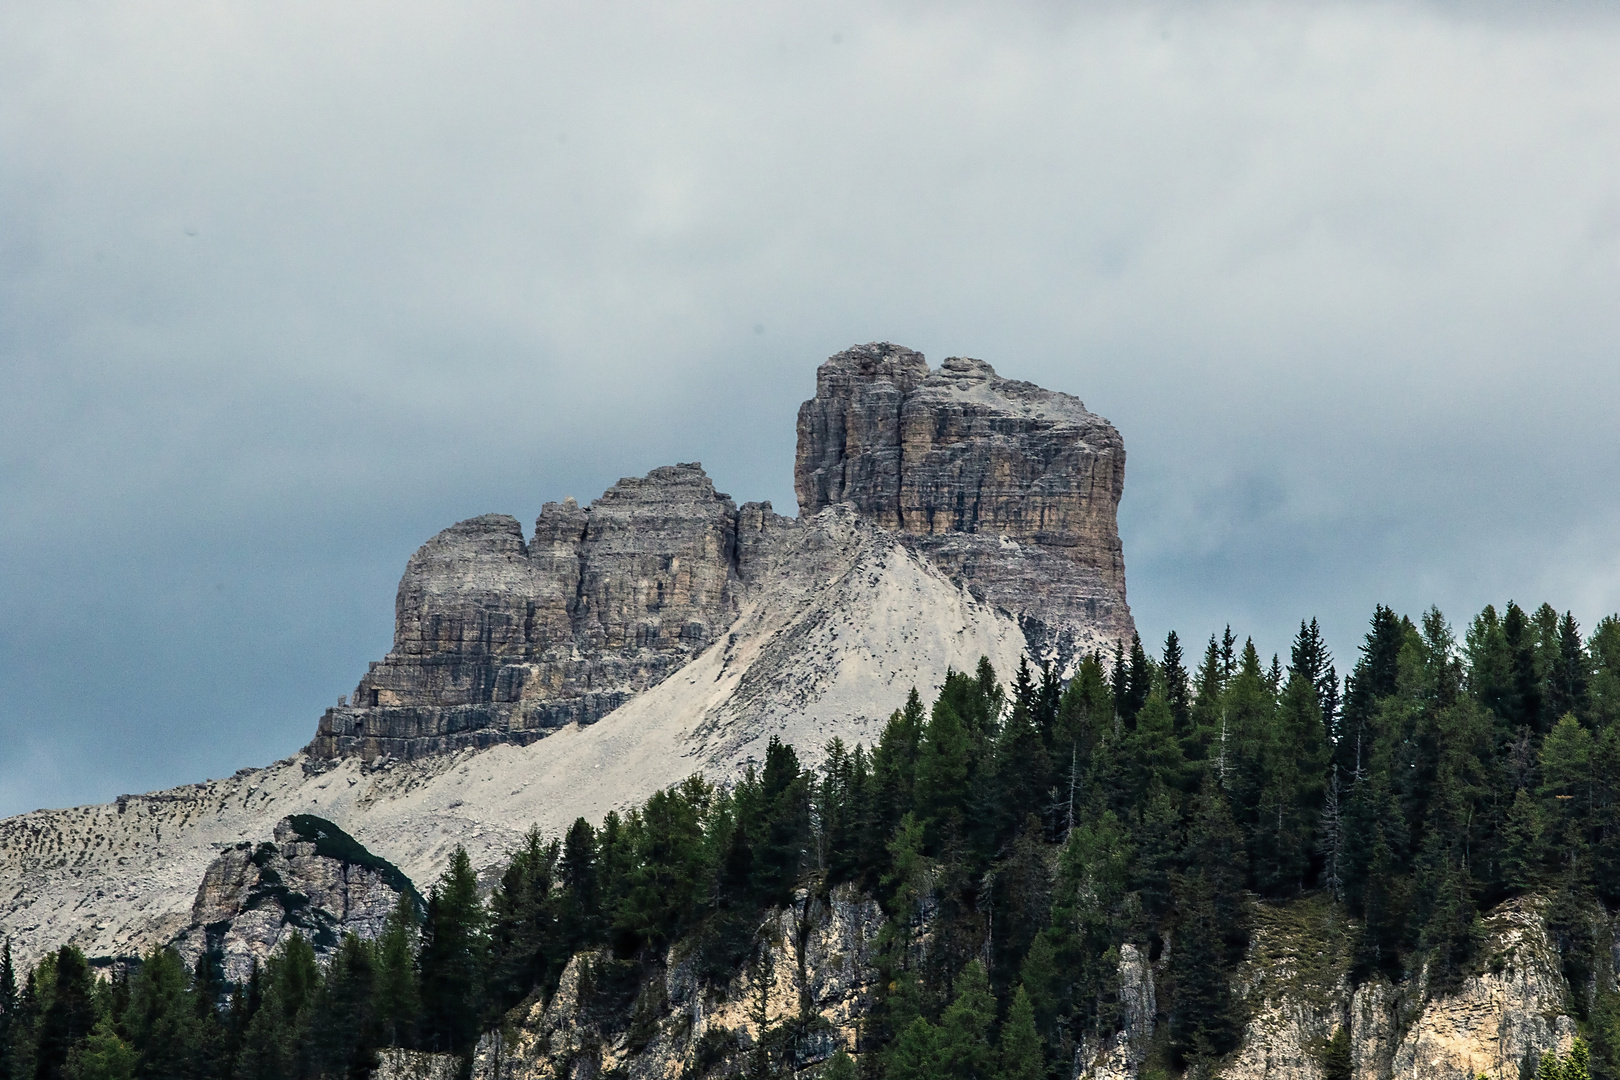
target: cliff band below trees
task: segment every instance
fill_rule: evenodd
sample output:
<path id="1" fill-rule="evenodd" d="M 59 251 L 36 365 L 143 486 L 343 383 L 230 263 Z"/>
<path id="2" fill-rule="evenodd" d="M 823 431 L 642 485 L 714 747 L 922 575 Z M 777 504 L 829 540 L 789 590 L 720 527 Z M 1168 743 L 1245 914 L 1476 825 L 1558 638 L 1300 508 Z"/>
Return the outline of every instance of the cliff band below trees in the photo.
<path id="1" fill-rule="evenodd" d="M 1123 483 L 1124 449 L 1117 431 L 1073 397 L 1000 377 L 983 361 L 953 358 L 931 373 L 921 353 L 875 343 L 830 358 L 818 371 L 816 396 L 800 407 L 795 477 L 801 518 L 775 515 L 769 503 L 734 504 L 694 462 L 656 469 L 642 478 L 625 478 L 585 508 L 572 499 L 545 504 L 528 541 L 516 519 L 499 514 L 469 519 L 439 533 L 410 559 L 398 589 L 394 647 L 362 679 L 351 702 L 328 711 L 309 750 L 317 757 L 414 758 L 503 742 L 528 743 L 570 724 L 591 724 L 670 675 L 725 635 L 750 599 L 787 581 L 801 586 L 848 570 L 850 549 L 829 533 L 850 527 L 821 520 L 830 508 L 853 511 L 869 542 L 901 544 L 978 599 L 1017 621 L 1031 655 L 1066 667 L 1078 653 L 1128 640 L 1132 632 L 1116 518 Z"/>

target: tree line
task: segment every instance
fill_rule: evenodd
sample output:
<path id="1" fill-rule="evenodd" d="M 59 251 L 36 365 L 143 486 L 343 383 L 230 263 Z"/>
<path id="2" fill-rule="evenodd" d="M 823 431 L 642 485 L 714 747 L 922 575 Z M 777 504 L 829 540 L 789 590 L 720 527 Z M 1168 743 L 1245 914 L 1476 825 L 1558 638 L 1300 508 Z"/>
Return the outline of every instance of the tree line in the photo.
<path id="1" fill-rule="evenodd" d="M 1482 912 L 1518 894 L 1541 896 L 1583 1031 L 1579 1069 L 1601 1078 L 1620 1076 L 1620 1016 L 1609 949 L 1593 916 L 1620 902 L 1620 621 L 1610 616 L 1585 637 L 1571 615 L 1511 605 L 1476 616 L 1459 639 L 1436 609 L 1414 622 L 1380 605 L 1348 675 L 1340 679 L 1316 622 L 1302 623 L 1285 664 L 1225 630 L 1191 664 L 1174 632 L 1152 658 L 1139 640 L 1084 658 L 1070 679 L 1026 661 L 1006 684 L 988 662 L 949 675 L 929 705 L 914 690 L 871 748 L 830 743 L 819 768 L 804 768 L 793 747 L 772 741 L 760 766 L 729 786 L 694 777 L 596 825 L 580 819 L 561 838 L 530 831 L 486 900 L 461 850 L 429 893 L 424 916 L 404 899 L 376 942 L 347 937 L 323 971 L 308 943 L 295 938 L 240 987 L 224 986 L 210 956 L 188 972 L 172 951 L 157 950 L 130 973 L 99 981 L 72 947 L 44 959 L 19 987 L 7 953 L 0 968 L 0 1078 L 365 1077 L 386 1045 L 465 1054 L 512 1007 L 551 994 L 570 957 L 589 952 L 586 1017 L 645 1041 L 659 1016 L 660 969 L 673 943 L 687 942 L 701 979 L 722 985 L 761 957 L 756 935 L 766 910 L 847 883 L 877 898 L 886 919 L 877 940 L 878 989 L 853 1059 L 839 1054 L 822 1067 L 827 1076 L 1020 1080 L 1069 1076 L 1081 1045 L 1094 1045 L 1121 1026 L 1120 958 L 1128 946 L 1155 962 L 1170 948 L 1158 988 L 1163 1023 L 1144 1074 L 1201 1071 L 1237 1046 L 1245 1019 L 1231 976 L 1247 947 L 1252 905 L 1316 893 L 1349 918 L 1355 980 L 1428 966 L 1431 991 L 1442 992 L 1479 966 Z M 801 1015 L 747 1049 L 707 1041 L 703 1061 L 743 1060 L 750 1075 L 783 1075 L 802 1065 L 817 1018 Z M 1342 1033 L 1322 1052 L 1328 1077 L 1349 1076 Z"/>

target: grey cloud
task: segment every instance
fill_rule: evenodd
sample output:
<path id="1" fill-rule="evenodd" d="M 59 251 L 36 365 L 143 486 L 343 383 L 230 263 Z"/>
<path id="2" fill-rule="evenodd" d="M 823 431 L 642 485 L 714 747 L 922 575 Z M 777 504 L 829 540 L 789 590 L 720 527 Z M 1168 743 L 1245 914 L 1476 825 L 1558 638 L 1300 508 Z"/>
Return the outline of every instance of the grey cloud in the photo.
<path id="1" fill-rule="evenodd" d="M 7 6 L 0 34 L 0 812 L 88 799 L 215 774 L 291 752 L 388 639 L 393 583 L 410 550 L 442 525 L 490 509 L 532 518 L 540 503 L 676 460 L 703 459 L 723 489 L 791 509 L 792 417 L 820 358 L 855 341 L 895 339 L 941 357 L 977 354 L 1008 374 L 1077 393 L 1121 428 L 1131 455 L 1122 515 L 1133 603 L 1145 636 L 1202 637 L 1226 621 L 1278 652 L 1301 616 L 1320 615 L 1346 660 L 1374 602 L 1444 607 L 1457 622 L 1488 601 L 1550 599 L 1590 622 L 1620 605 L 1614 411 L 1620 400 L 1620 71 L 1620 19 L 1600 6 L 1310 5 L 699 5 L 535 5 Z"/>

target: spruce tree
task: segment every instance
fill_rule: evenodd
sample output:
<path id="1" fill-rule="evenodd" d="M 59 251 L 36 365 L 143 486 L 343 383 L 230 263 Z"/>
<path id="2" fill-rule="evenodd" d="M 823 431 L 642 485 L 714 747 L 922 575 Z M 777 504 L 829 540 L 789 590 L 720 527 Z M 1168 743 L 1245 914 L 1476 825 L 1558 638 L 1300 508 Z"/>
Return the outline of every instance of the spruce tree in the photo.
<path id="1" fill-rule="evenodd" d="M 16 1041 L 21 1032 L 18 1022 L 19 996 L 13 959 L 11 938 L 8 934 L 0 948 L 0 1080 L 22 1080 L 18 1071 L 18 1057 Z"/>
<path id="2" fill-rule="evenodd" d="M 94 979 L 83 953 L 73 946 L 62 946 L 55 955 L 54 980 L 50 987 L 49 1003 L 40 1017 L 34 1070 L 36 1080 L 69 1080 L 68 1063 L 70 1055 L 88 1036 L 100 1018 L 96 1003 Z"/>
<path id="3" fill-rule="evenodd" d="M 995 1063 L 990 1033 L 996 1018 L 996 1004 L 983 966 L 976 959 L 965 967 L 956 980 L 956 996 L 941 1016 L 935 1040 L 935 1052 L 941 1080 L 990 1080 Z"/>
<path id="4" fill-rule="evenodd" d="M 1021 983 L 1015 993 L 1002 1029 L 998 1048 L 996 1080 L 1045 1080 L 1046 1070 L 1041 1041 L 1036 1029 L 1034 1012 L 1028 993 Z"/>
<path id="5" fill-rule="evenodd" d="M 130 1001 L 123 1023 L 130 1044 L 139 1057 L 138 1075 L 146 1079 L 204 1077 L 211 1066 L 205 1016 L 201 1010 L 193 979 L 178 954 L 171 947 L 150 951 L 130 981 Z"/>
<path id="6" fill-rule="evenodd" d="M 450 865 L 430 892 L 420 954 L 424 1049 L 459 1053 L 477 1038 L 484 1007 L 484 973 L 489 951 L 485 912 L 478 895 L 476 878 L 466 851 L 458 845 Z"/>
<path id="7" fill-rule="evenodd" d="M 401 893 L 376 942 L 376 969 L 373 984 L 372 1012 L 376 1018 L 382 1046 L 408 1046 L 413 1044 L 421 1005 L 420 989 L 416 965 L 418 938 L 418 913 L 415 899 L 407 893 Z"/>
<path id="8" fill-rule="evenodd" d="M 1174 719 L 1177 738 L 1184 738 L 1190 731 L 1192 692 L 1179 639 L 1175 631 L 1171 630 L 1167 635 L 1160 664 L 1165 690 L 1165 698 Z"/>

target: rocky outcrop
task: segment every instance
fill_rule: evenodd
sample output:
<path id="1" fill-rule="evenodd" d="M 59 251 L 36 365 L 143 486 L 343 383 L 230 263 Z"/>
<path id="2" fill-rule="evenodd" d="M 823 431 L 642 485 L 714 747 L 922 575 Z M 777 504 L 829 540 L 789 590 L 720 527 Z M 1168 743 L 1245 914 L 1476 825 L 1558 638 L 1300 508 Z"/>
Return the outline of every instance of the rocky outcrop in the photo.
<path id="1" fill-rule="evenodd" d="M 372 1073 L 372 1080 L 456 1080 L 460 1075 L 462 1060 L 458 1055 L 422 1052 L 396 1048 L 385 1048 L 379 1052 L 377 1069 Z"/>
<path id="2" fill-rule="evenodd" d="M 1117 430 L 1074 397 L 998 376 L 990 365 L 976 359 L 948 358 L 933 372 L 919 353 L 889 344 L 852 348 L 828 360 L 818 371 L 816 396 L 800 407 L 795 482 L 801 513 L 812 514 L 826 506 L 846 502 L 882 527 L 906 534 L 919 549 L 982 598 L 1025 617 L 1037 651 L 1056 656 L 1129 638 L 1133 627 L 1125 595 L 1124 565 L 1116 517 L 1124 479 L 1124 447 Z"/>
<path id="3" fill-rule="evenodd" d="M 397 592 L 394 648 L 359 683 L 352 702 L 326 712 L 311 748 L 317 755 L 412 758 L 501 742 L 526 743 L 562 726 L 592 723 L 689 661 L 734 620 L 738 608 L 737 507 L 711 483 L 697 462 L 656 469 L 643 478 L 625 478 L 585 509 L 572 499 L 544 505 L 529 543 L 515 518 L 490 514 L 459 523 L 430 540 L 410 560 Z M 745 508 L 750 519 L 769 513 L 767 506 Z"/>
<path id="4" fill-rule="evenodd" d="M 791 907 L 773 912 L 758 930 L 754 955 L 735 976 L 720 984 L 700 977 L 697 954 L 688 942 L 673 949 L 658 972 L 639 985 L 616 983 L 618 963 L 608 954 L 582 954 L 571 958 L 551 999 L 515 1009 L 504 1028 L 484 1037 L 478 1048 L 473 1069 L 474 1080 L 560 1080 L 580 1076 L 616 1075 L 669 1078 L 732 1075 L 767 1043 L 797 1071 L 820 1063 L 841 1049 L 852 1052 L 877 976 L 871 952 L 884 917 L 876 904 L 849 886 L 839 886 L 825 900 L 800 892 Z"/>
<path id="5" fill-rule="evenodd" d="M 1347 1027 L 1354 1080 L 1390 1080 L 1416 1076 L 1438 1080 L 1511 1080 L 1547 1052 L 1568 1053 L 1575 1033 L 1557 951 L 1548 937 L 1537 900 L 1522 897 L 1500 906 L 1484 920 L 1484 936 L 1475 971 L 1451 991 L 1432 989 L 1422 968 L 1397 985 L 1379 976 L 1351 988 L 1349 954 L 1352 929 L 1334 906 L 1315 897 L 1283 906 L 1259 905 L 1250 953 L 1238 976 L 1237 987 L 1250 1012 L 1241 1048 L 1217 1072 L 1226 1080 L 1322 1080 L 1324 1047 L 1342 1025 Z"/>
<path id="6" fill-rule="evenodd" d="M 192 908 L 191 924 L 173 943 L 190 968 L 203 953 L 212 956 L 226 982 L 244 986 L 254 967 L 295 933 L 307 938 L 320 958 L 330 955 L 347 932 L 368 939 L 378 936 L 402 893 L 420 901 L 410 881 L 392 865 L 370 853 L 331 822 L 307 814 L 285 818 L 275 826 L 273 841 L 239 843 L 222 852 L 205 873 Z"/>
<path id="7" fill-rule="evenodd" d="M 837 510 L 899 540 L 973 596 L 1018 621 L 1029 653 L 1064 666 L 1080 652 L 1128 639 L 1132 629 L 1115 515 L 1123 484 L 1124 450 L 1117 432 L 1076 398 L 1000 377 L 983 361 L 952 358 L 932 373 L 920 353 L 887 344 L 856 347 L 831 358 L 818 371 L 816 395 L 800 411 L 796 480 L 801 518 L 779 517 L 766 502 L 736 506 L 695 463 L 656 469 L 642 478 L 625 478 L 586 508 L 571 499 L 545 505 L 528 540 L 515 518 L 491 514 L 461 522 L 434 537 L 411 558 L 398 589 L 394 648 L 363 677 L 354 695 L 323 715 L 310 751 L 316 758 L 413 759 L 500 743 L 526 744 L 566 726 L 593 723 L 678 670 L 728 633 L 752 595 L 785 581 L 810 585 L 849 571 L 852 551 L 827 540 L 850 529 L 820 521 Z"/>
<path id="8" fill-rule="evenodd" d="M 1485 920 L 1486 940 L 1482 955 L 1484 970 L 1466 979 L 1456 991 L 1429 1000 L 1407 1027 L 1392 1055 L 1391 1077 L 1423 1076 L 1443 1080 L 1475 1080 L 1477 1076 L 1513 1077 L 1528 1063 L 1531 1070 L 1545 1052 L 1569 1053 L 1576 1029 L 1558 953 L 1549 938 L 1537 902 L 1521 898 L 1501 906 Z M 1376 1069 L 1357 1069 L 1359 1078 L 1386 1075 Z"/>

